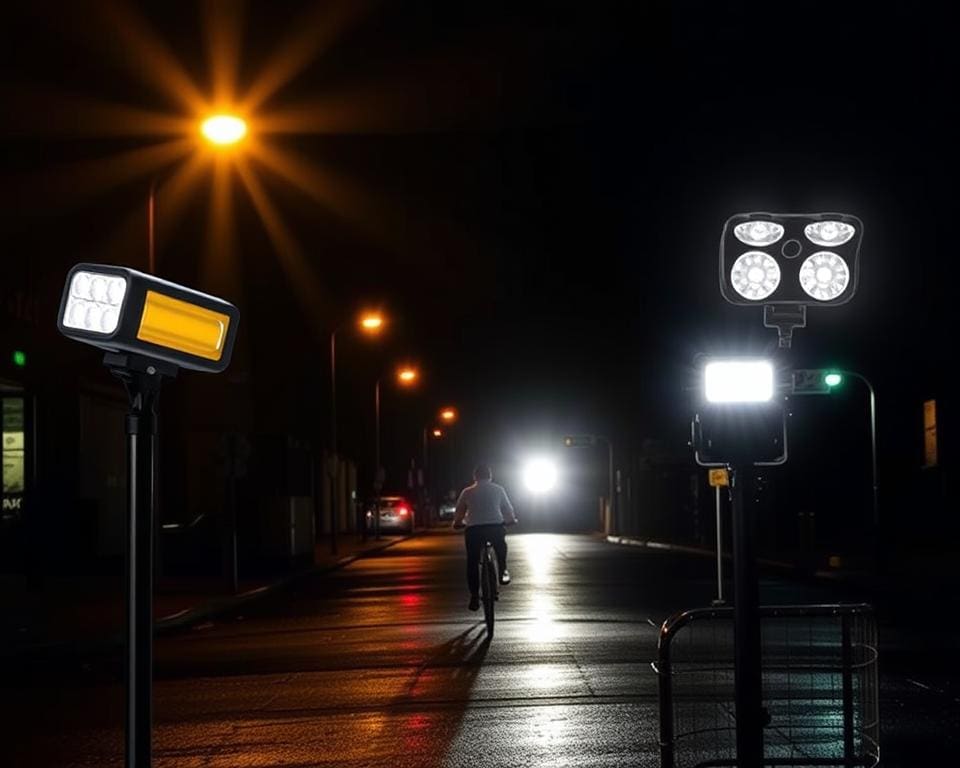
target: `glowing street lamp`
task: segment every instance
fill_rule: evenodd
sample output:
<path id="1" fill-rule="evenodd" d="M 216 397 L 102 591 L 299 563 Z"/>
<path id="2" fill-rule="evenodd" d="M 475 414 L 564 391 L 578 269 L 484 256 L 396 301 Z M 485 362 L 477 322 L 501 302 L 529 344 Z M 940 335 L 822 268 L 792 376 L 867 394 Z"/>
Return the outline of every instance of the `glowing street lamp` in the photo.
<path id="1" fill-rule="evenodd" d="M 380 417 L 381 387 L 381 378 L 377 377 L 375 388 L 375 477 L 374 481 L 375 501 L 374 527 L 375 533 L 375 538 L 380 539 L 380 523 L 379 502 L 384 479 L 381 464 L 381 421 Z M 403 389 L 410 389 L 419 381 L 420 375 L 419 370 L 409 365 L 402 365 L 396 369 L 395 375 L 397 384 Z"/>
<path id="2" fill-rule="evenodd" d="M 201 123 L 200 132 L 209 143 L 222 147 L 233 145 L 242 140 L 247 135 L 247 124 L 243 119 L 237 116 L 228 114 L 219 114 L 207 118 Z"/>
<path id="3" fill-rule="evenodd" d="M 150 766 L 151 736 L 153 537 L 156 488 L 155 464 L 157 405 L 163 377 L 174 378 L 181 368 L 206 372 L 221 372 L 229 365 L 238 327 L 239 313 L 235 306 L 219 298 L 124 267 L 95 264 L 78 264 L 69 271 L 61 300 L 57 321 L 60 332 L 70 338 L 105 350 L 104 365 L 124 384 L 131 406 L 125 420 L 128 452 L 127 473 L 128 529 L 126 638 L 128 659 L 126 670 L 126 766 Z"/>
<path id="4" fill-rule="evenodd" d="M 432 431 L 432 436 L 437 439 L 442 438 L 444 434 L 442 430 L 438 428 L 434 428 Z"/>
<path id="5" fill-rule="evenodd" d="M 397 380 L 400 385 L 408 387 L 414 385 L 419 380 L 419 373 L 417 369 L 407 366 L 397 369 Z"/>
<path id="6" fill-rule="evenodd" d="M 448 424 L 452 423 L 457 420 L 458 414 L 456 409 L 452 407 L 444 407 L 439 413 L 440 419 L 444 422 Z"/>
<path id="7" fill-rule="evenodd" d="M 341 326 L 335 326 L 331 332 L 329 344 L 330 354 L 331 388 L 331 455 L 329 471 L 331 479 L 331 493 L 330 497 L 331 511 L 330 546 L 332 554 L 337 554 L 337 497 L 339 466 L 336 397 L 336 338 Z M 382 312 L 376 311 L 363 311 L 356 319 L 357 327 L 361 334 L 369 338 L 377 338 L 385 328 L 386 321 Z"/>

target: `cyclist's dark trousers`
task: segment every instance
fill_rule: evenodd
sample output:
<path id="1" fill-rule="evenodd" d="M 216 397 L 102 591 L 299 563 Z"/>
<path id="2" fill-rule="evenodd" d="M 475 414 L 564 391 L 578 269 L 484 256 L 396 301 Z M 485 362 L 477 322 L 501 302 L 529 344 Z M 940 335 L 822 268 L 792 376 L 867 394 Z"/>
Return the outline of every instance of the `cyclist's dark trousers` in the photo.
<path id="1" fill-rule="evenodd" d="M 480 557 L 486 541 L 490 541 L 495 549 L 500 573 L 506 568 L 507 548 L 505 537 L 505 526 L 501 524 L 468 526 L 465 531 L 465 541 L 467 552 L 467 578 L 471 596 L 479 593 L 479 567 Z"/>

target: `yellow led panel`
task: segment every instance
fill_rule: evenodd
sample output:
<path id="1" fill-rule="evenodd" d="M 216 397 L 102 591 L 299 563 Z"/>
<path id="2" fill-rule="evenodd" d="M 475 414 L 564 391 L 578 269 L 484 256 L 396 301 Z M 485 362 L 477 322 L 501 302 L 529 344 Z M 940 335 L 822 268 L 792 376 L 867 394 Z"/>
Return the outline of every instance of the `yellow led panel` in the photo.
<path id="1" fill-rule="evenodd" d="M 148 290 L 137 336 L 140 340 L 214 361 L 220 361 L 230 319 L 227 315 L 154 291 Z"/>

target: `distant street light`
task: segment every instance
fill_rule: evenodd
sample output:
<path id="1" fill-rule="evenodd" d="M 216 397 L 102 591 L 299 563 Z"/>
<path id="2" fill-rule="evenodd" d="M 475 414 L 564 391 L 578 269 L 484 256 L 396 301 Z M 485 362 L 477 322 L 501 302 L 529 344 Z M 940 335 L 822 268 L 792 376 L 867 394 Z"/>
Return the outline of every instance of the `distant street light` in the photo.
<path id="1" fill-rule="evenodd" d="M 444 434 L 442 430 L 438 428 L 434 428 L 432 431 L 432 434 L 434 438 L 439 438 L 443 437 L 443 433 Z"/>
<path id="2" fill-rule="evenodd" d="M 124 384 L 131 406 L 125 420 L 127 439 L 127 501 L 128 509 L 126 635 L 126 766 L 146 768 L 151 764 L 153 595 L 153 536 L 157 477 L 155 471 L 157 405 L 163 377 L 174 378 L 181 368 L 206 372 L 221 372 L 229 365 L 240 315 L 235 305 L 218 298 L 124 267 L 78 263 L 68 274 L 57 319 L 59 331 L 69 338 L 106 350 L 104 365 Z"/>
<path id="3" fill-rule="evenodd" d="M 439 412 L 440 419 L 444 422 L 450 424 L 457 420 L 458 414 L 456 409 L 452 407 L 445 407 Z"/>
<path id="4" fill-rule="evenodd" d="M 337 505 L 339 470 L 337 417 L 336 402 L 336 336 L 341 327 L 337 326 L 331 331 L 329 344 L 330 352 L 331 392 L 331 455 L 329 473 L 331 480 L 331 521 L 330 542 L 332 555 L 337 553 Z M 367 311 L 360 314 L 357 323 L 360 332 L 369 337 L 378 337 L 384 327 L 385 321 L 383 314 L 377 311 Z"/>
<path id="5" fill-rule="evenodd" d="M 403 367 L 397 370 L 397 379 L 400 385 L 405 386 L 411 386 L 417 382 L 419 378 L 419 373 L 417 369 L 410 367 Z"/>

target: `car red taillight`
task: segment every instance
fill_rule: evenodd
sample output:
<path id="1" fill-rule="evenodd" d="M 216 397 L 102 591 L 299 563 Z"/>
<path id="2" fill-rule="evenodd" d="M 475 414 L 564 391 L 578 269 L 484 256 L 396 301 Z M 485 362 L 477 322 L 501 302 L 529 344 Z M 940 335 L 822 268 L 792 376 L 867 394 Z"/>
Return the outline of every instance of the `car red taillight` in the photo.
<path id="1" fill-rule="evenodd" d="M 398 511 L 400 516 L 406 516 L 410 513 L 409 512 L 408 508 L 404 507 L 400 507 Z"/>

